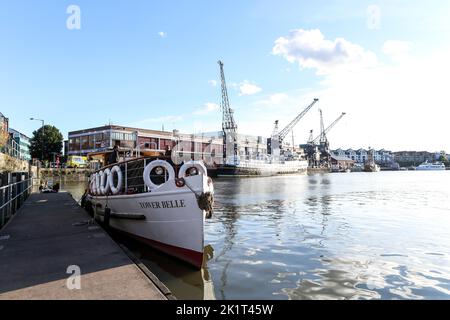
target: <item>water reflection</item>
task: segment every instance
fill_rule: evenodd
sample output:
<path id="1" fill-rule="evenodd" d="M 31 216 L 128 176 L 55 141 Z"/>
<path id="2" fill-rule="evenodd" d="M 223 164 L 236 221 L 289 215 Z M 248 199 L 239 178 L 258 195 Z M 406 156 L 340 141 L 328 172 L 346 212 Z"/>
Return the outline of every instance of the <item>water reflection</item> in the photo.
<path id="1" fill-rule="evenodd" d="M 213 282 L 210 274 L 207 268 L 200 270 L 196 270 L 186 264 L 146 246 L 138 242 L 116 233 L 110 233 L 116 241 L 123 244 L 151 270 L 172 292 L 178 299 L 197 300 L 216 300 Z M 207 266 L 208 261 L 214 257 L 214 249 L 210 246 L 205 246 L 205 266 Z"/>
<path id="2" fill-rule="evenodd" d="M 209 260 L 201 273 L 176 262 L 171 258 L 141 247 L 135 250 L 150 268 L 179 298 L 192 299 L 216 298 L 223 299 L 450 299 L 450 192 L 447 186 L 450 172 L 383 172 L 374 174 L 360 173 L 215 180 L 216 200 L 214 216 L 205 222 L 205 244 L 210 245 Z"/>

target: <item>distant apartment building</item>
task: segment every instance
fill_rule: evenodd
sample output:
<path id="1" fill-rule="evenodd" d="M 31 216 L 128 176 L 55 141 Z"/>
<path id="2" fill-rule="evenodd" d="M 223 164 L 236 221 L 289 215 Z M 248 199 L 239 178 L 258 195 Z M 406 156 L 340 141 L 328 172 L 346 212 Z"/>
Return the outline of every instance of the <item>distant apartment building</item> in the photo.
<path id="1" fill-rule="evenodd" d="M 436 160 L 436 153 L 433 153 L 425 151 L 400 151 L 398 152 L 393 152 L 393 154 L 395 161 L 400 163 L 415 164 L 417 165 L 426 161 L 432 162 Z"/>
<path id="2" fill-rule="evenodd" d="M 345 157 L 349 159 L 354 161 L 355 163 L 364 164 L 368 159 L 369 154 L 369 150 L 363 149 L 362 148 L 357 150 L 351 149 L 347 149 L 345 150 L 341 149 L 331 150 L 331 153 L 333 156 L 342 158 Z M 374 160 L 377 164 L 384 165 L 388 165 L 394 162 L 394 158 L 392 152 L 382 149 L 380 150 L 374 150 Z"/>
<path id="3" fill-rule="evenodd" d="M 28 137 L 24 134 L 14 129 L 10 128 L 9 129 L 9 133 L 11 137 L 11 139 L 16 143 L 13 143 L 14 151 L 16 159 L 17 158 L 28 161 L 31 160 L 30 147 L 30 138 Z"/>

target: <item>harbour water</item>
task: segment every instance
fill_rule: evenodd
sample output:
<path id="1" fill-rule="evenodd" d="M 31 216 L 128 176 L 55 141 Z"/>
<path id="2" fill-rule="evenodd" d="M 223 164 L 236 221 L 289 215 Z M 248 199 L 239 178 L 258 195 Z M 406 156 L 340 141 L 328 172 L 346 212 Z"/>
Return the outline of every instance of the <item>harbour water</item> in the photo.
<path id="1" fill-rule="evenodd" d="M 171 258 L 131 241 L 121 239 L 180 299 L 450 299 L 450 171 L 425 172 L 398 171 L 373 173 L 346 173 L 215 180 L 216 199 L 214 216 L 205 222 L 205 239 L 209 260 L 204 270 L 196 271 Z M 62 187 L 72 192 L 75 198 L 80 197 L 85 185 L 73 183 Z"/>

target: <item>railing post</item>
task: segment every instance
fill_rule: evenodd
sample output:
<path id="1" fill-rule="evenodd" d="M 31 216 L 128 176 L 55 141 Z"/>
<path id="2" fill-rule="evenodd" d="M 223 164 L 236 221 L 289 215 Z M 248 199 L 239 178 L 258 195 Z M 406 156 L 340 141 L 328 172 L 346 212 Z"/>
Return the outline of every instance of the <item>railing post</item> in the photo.
<path id="1" fill-rule="evenodd" d="M 127 194 L 128 190 L 128 174 L 127 167 L 128 163 L 126 161 L 125 163 L 125 194 Z"/>
<path id="2" fill-rule="evenodd" d="M 9 219 L 10 215 L 11 217 L 12 207 L 12 185 L 9 185 L 8 190 L 9 188 L 8 192 L 9 210 L 7 214 L 7 218 Z"/>
<path id="3" fill-rule="evenodd" d="M 143 161 L 144 163 L 144 171 L 147 164 L 147 160 L 145 157 Z M 148 191 L 148 187 L 145 185 L 145 181 L 144 184 L 144 190 L 147 191 Z"/>
<path id="4" fill-rule="evenodd" d="M 4 224 L 4 210 L 5 212 L 3 205 L 5 204 L 4 193 L 5 195 L 4 189 L 1 189 L 1 197 L 2 201 L 0 205 L 2 206 L 1 213 L 1 220 L 0 229 Z"/>

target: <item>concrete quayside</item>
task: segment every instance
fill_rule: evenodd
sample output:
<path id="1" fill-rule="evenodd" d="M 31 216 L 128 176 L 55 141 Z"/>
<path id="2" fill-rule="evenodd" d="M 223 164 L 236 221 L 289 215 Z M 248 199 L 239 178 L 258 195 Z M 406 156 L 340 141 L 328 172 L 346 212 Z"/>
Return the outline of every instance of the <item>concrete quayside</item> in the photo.
<path id="1" fill-rule="evenodd" d="M 58 193 L 42 194 L 33 193 L 14 216 L 0 231 L 0 300 L 19 299 L 87 299 L 91 300 L 104 299 L 137 299 L 166 300 L 175 299 L 171 292 L 135 257 L 124 247 L 114 241 L 75 201 L 67 191 Z"/>

